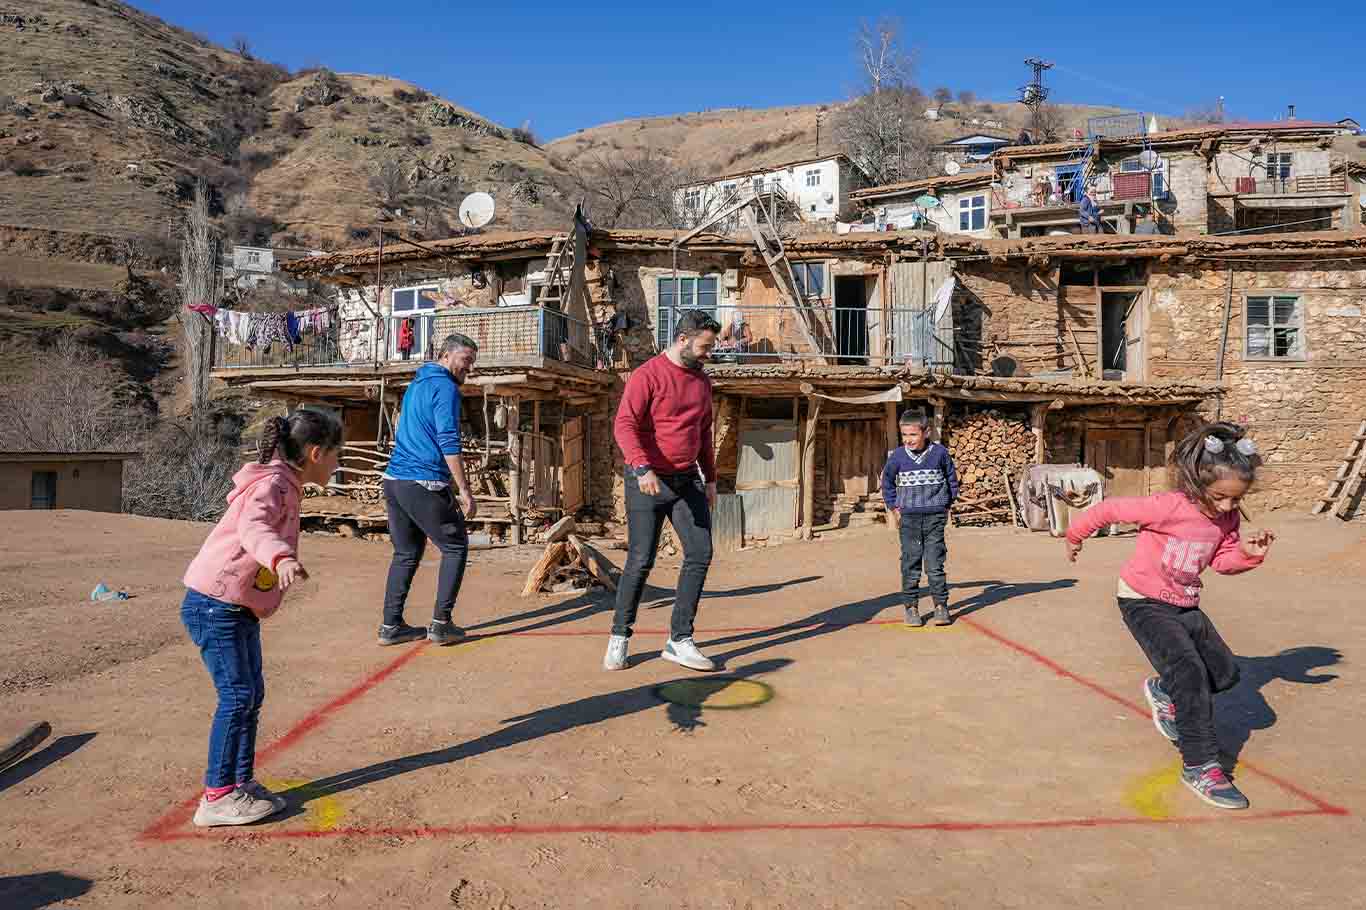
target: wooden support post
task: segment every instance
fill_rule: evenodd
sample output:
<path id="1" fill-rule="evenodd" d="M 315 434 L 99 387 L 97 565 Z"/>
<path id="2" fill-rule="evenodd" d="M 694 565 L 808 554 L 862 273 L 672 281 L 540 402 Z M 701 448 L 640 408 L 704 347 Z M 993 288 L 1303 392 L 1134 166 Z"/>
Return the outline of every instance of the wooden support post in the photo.
<path id="1" fill-rule="evenodd" d="M 813 538 L 814 524 L 815 443 L 821 406 L 821 399 L 809 396 L 806 427 L 802 450 L 802 538 L 809 540 Z"/>
<path id="2" fill-rule="evenodd" d="M 932 441 L 942 443 L 942 434 L 945 417 L 946 405 L 946 401 L 941 398 L 932 398 L 931 403 L 933 408 L 932 425 Z"/>
<path id="3" fill-rule="evenodd" d="M 520 398 L 513 397 L 508 407 L 509 473 L 509 505 L 511 521 L 511 544 L 516 545 L 522 544 L 522 490 L 521 478 L 523 449 L 520 428 Z"/>
<path id="4" fill-rule="evenodd" d="M 889 451 L 896 449 L 900 443 L 900 435 L 898 421 L 897 406 L 895 402 L 885 402 L 884 407 L 885 418 L 884 419 L 887 447 Z"/>
<path id="5" fill-rule="evenodd" d="M 1032 406 L 1030 410 L 1031 430 L 1034 435 L 1034 464 L 1043 464 L 1045 451 L 1045 435 L 1044 428 L 1048 405 L 1043 402 Z"/>

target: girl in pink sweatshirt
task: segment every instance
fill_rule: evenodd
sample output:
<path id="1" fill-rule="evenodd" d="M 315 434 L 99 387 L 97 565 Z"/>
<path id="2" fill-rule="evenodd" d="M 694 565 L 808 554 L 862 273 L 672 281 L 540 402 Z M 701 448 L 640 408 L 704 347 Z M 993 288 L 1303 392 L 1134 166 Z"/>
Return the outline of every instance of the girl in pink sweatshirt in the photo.
<path id="1" fill-rule="evenodd" d="M 1212 423 L 1194 432 L 1179 443 L 1172 458 L 1177 490 L 1148 497 L 1109 499 L 1087 510 L 1070 525 L 1066 541 L 1069 560 L 1076 561 L 1085 539 L 1111 523 L 1132 523 L 1140 526 L 1135 553 L 1122 570 L 1118 584 L 1118 602 L 1123 619 L 1159 676 L 1147 678 L 1143 690 L 1158 731 L 1179 745 L 1183 760 L 1182 781 L 1200 798 L 1222 808 L 1247 808 L 1248 802 L 1219 765 L 1212 696 L 1235 686 L 1240 676 L 1234 656 L 1206 614 L 1199 609 L 1202 571 L 1211 566 L 1220 574 L 1240 574 L 1261 564 L 1275 536 L 1265 530 L 1240 539 L 1240 502 L 1253 481 L 1260 458 L 1243 428 L 1229 423 Z"/>
<path id="2" fill-rule="evenodd" d="M 188 590 L 181 608 L 182 621 L 200 652 L 219 695 L 211 728 L 205 790 L 193 820 L 200 827 L 249 824 L 284 809 L 285 801 L 254 780 L 255 742 L 260 709 L 265 697 L 259 622 L 278 610 L 285 590 L 308 576 L 297 557 L 302 483 L 325 485 L 337 467 L 343 430 L 334 418 L 316 411 L 298 410 L 288 418 L 273 418 L 262 433 L 258 462 L 245 465 L 235 476 L 226 511 L 187 570 L 183 581 Z"/>

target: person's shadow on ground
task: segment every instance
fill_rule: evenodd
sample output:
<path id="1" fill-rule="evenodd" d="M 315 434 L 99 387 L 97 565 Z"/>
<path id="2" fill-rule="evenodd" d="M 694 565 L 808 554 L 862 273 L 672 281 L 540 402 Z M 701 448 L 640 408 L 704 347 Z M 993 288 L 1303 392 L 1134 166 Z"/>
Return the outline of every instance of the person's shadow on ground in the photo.
<path id="1" fill-rule="evenodd" d="M 511 725 L 473 740 L 445 748 L 376 763 L 303 784 L 280 792 L 290 803 L 290 808 L 274 819 L 293 817 L 302 813 L 304 804 L 311 800 L 340 793 L 417 770 L 456 762 L 578 728 L 604 722 L 659 707 L 666 703 L 655 691 L 666 683 L 652 683 L 625 690 L 595 695 L 509 718 L 502 722 Z M 688 731 L 701 725 L 700 715 L 706 709 L 668 703 L 667 717 L 677 730 Z M 726 674 L 730 679 L 746 679 L 780 670 L 793 662 L 788 658 L 770 658 L 741 667 Z M 685 677 L 692 682 L 700 677 Z"/>
<path id="2" fill-rule="evenodd" d="M 1341 652 L 1333 648 L 1321 646 L 1302 646 L 1286 649 L 1275 655 L 1260 657 L 1236 657 L 1242 678 L 1234 688 L 1217 696 L 1215 715 L 1219 743 L 1230 764 L 1235 763 L 1254 731 L 1269 729 L 1277 722 L 1277 714 L 1260 690 L 1275 680 L 1304 684 L 1323 684 L 1339 679 L 1335 673 L 1311 674 L 1314 668 L 1332 666 L 1344 659 Z"/>
<path id="3" fill-rule="evenodd" d="M 872 622 L 883 610 L 904 605 L 904 596 L 898 592 L 836 606 L 810 615 L 804 618 L 761 630 L 714 638 L 698 643 L 702 649 L 728 645 L 742 645 L 729 651 L 708 655 L 719 664 L 771 648 L 825 635 L 853 626 Z M 1045 582 L 1031 582 L 1012 584 L 996 581 L 954 582 L 949 588 L 966 588 L 985 587 L 982 592 L 951 606 L 951 613 L 956 619 L 1011 599 L 1072 587 L 1077 581 L 1069 578 Z M 899 613 L 892 618 L 898 622 L 902 618 Z"/>

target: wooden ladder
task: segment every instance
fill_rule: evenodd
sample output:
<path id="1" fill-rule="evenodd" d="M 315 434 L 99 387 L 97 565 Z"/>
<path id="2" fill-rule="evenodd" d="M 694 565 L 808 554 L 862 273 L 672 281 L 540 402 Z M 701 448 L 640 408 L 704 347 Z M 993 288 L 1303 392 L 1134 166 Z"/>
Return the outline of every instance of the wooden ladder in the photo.
<path id="1" fill-rule="evenodd" d="M 779 233 L 761 199 L 754 197 L 753 204 L 742 209 L 742 218 L 775 281 L 778 291 L 795 310 L 799 325 L 812 349 L 813 355 L 822 362 L 826 362 L 826 352 L 817 337 L 816 318 L 798 286 L 791 262 L 788 258 Z"/>
<path id="2" fill-rule="evenodd" d="M 1329 511 L 1338 518 L 1345 519 L 1352 502 L 1366 481 L 1366 421 L 1363 421 L 1349 444 L 1347 453 L 1336 475 L 1330 482 L 1328 493 L 1318 501 L 1311 511 L 1311 514 L 1322 514 Z"/>
<path id="3" fill-rule="evenodd" d="M 570 275 L 573 265 L 573 247 L 568 234 L 558 234 L 553 239 L 551 249 L 548 255 L 546 270 L 547 281 L 537 297 L 537 304 L 563 311 Z"/>

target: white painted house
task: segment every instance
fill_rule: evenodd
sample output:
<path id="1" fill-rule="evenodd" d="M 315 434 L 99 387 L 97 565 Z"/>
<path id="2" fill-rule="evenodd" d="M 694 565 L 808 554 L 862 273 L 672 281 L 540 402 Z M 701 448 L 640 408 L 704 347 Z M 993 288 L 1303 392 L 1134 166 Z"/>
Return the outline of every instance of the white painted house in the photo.
<path id="1" fill-rule="evenodd" d="M 991 230 L 992 188 L 993 170 L 987 169 L 863 189 L 851 194 L 853 202 L 869 217 L 886 230 L 926 229 L 985 238 L 995 236 Z"/>
<path id="2" fill-rule="evenodd" d="M 697 220 L 716 211 L 741 192 L 754 191 L 764 193 L 775 191 L 786 199 L 805 221 L 833 221 L 853 210 L 849 195 L 867 183 L 863 174 L 846 155 L 838 154 L 832 156 L 784 163 L 773 166 L 728 174 L 709 182 L 685 186 L 678 191 L 678 204 L 683 211 L 692 213 Z"/>

